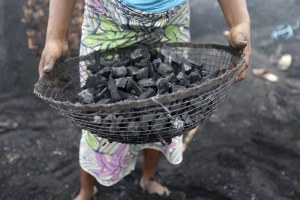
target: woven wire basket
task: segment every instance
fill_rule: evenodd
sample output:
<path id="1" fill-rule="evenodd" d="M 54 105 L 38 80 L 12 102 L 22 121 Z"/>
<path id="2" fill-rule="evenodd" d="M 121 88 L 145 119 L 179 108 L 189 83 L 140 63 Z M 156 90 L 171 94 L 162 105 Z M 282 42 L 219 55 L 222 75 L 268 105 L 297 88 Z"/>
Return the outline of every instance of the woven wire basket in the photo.
<path id="1" fill-rule="evenodd" d="M 166 45 L 172 50 L 172 54 L 182 56 L 190 60 L 203 68 L 211 78 L 197 86 L 169 94 L 164 94 L 141 100 L 132 100 L 106 104 L 83 104 L 76 101 L 76 97 L 81 90 L 82 83 L 86 81 L 84 77 L 80 77 L 79 68 L 80 62 L 88 62 L 96 65 L 100 58 L 117 57 L 122 58 L 122 55 L 133 51 L 134 47 L 128 47 L 123 49 L 113 50 L 103 53 L 97 51 L 85 56 L 70 59 L 56 66 L 53 72 L 47 74 L 35 84 L 34 93 L 35 94 L 57 110 L 59 114 L 64 116 L 83 129 L 87 130 L 94 134 L 110 141 L 133 144 L 140 144 L 156 142 L 160 142 L 166 144 L 170 143 L 172 138 L 183 134 L 196 127 L 212 114 L 216 107 L 223 101 L 239 70 L 245 61 L 241 52 L 227 46 L 206 44 L 180 43 L 172 43 Z M 158 51 L 162 48 L 163 44 L 155 44 L 147 47 Z M 216 77 L 210 76 L 221 69 L 222 73 Z"/>

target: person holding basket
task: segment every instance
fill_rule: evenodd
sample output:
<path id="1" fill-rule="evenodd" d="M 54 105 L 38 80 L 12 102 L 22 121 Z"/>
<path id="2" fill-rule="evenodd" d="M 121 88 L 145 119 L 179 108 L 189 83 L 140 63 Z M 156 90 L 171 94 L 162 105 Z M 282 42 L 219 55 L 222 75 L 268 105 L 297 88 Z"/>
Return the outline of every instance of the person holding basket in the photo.
<path id="1" fill-rule="evenodd" d="M 85 0 L 85 7 L 80 50 L 80 55 L 85 55 L 95 51 L 105 51 L 116 48 L 121 48 L 139 44 L 186 42 L 190 42 L 190 9 L 187 0 Z M 169 198 L 173 192 L 155 180 L 155 176 L 161 156 L 164 155 L 170 163 L 175 164 L 181 163 L 184 151 L 189 140 L 184 141 L 182 136 L 173 138 L 171 144 L 164 146 L 160 143 L 154 143 L 135 145 L 114 142 L 110 143 L 105 139 L 95 136 L 86 130 L 82 130 L 82 137 L 80 143 L 79 157 L 81 169 L 81 190 L 74 200 L 91 200 L 97 191 L 95 185 L 96 181 L 105 186 L 112 186 L 131 172 L 135 167 L 139 151 L 144 151 L 144 160 L 140 184 L 141 188 L 151 194 L 155 194 Z M 69 49 L 68 36 L 75 0 L 51 0 L 46 40 L 39 66 L 39 73 L 40 77 L 53 70 L 56 62 L 60 62 L 67 56 Z M 229 27 L 228 41 L 231 46 L 238 49 L 243 49 L 246 61 L 238 75 L 236 81 L 243 80 L 247 71 L 251 49 L 250 26 L 250 19 L 247 8 L 246 0 L 219 0 L 220 4 Z M 82 77 L 87 77 L 91 74 L 87 68 L 90 63 L 84 61 L 80 66 L 80 73 Z M 195 128 L 191 133 L 196 132 Z"/>

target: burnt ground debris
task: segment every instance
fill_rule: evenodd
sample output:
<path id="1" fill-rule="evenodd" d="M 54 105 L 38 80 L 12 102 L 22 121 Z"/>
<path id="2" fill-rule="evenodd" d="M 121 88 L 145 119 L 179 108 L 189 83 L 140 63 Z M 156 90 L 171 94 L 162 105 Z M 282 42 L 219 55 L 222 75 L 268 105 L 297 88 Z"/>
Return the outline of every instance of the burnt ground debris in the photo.
<path id="1" fill-rule="evenodd" d="M 279 76 L 280 81 L 274 84 L 254 77 L 249 70 L 247 78 L 242 82 L 237 84 L 230 90 L 230 94 L 216 114 L 201 127 L 185 154 L 183 163 L 179 166 L 172 166 L 163 159 L 159 172 L 159 179 L 173 190 L 178 190 L 186 193 L 188 200 L 242 200 L 246 199 L 257 200 L 300 200 L 299 180 L 300 151 L 299 121 L 300 113 L 299 96 L 300 92 L 299 79 L 299 41 L 283 41 L 284 50 L 294 55 L 293 66 L 286 72 L 281 72 L 269 63 L 269 56 L 273 48 L 263 49 L 257 48 L 260 42 L 269 36 L 273 28 L 280 23 L 293 23 L 298 16 L 299 6 L 298 1 L 288 0 L 284 1 L 276 0 L 265 1 L 253 0 L 248 2 L 253 24 L 253 47 L 252 66 L 266 68 Z M 65 119 L 59 116 L 49 107 L 32 95 L 32 86 L 37 78 L 37 58 L 31 56 L 26 44 L 25 27 L 20 23 L 21 13 L 21 5 L 26 3 L 26 1 L 1 1 L 0 8 L 5 20 L 0 20 L 0 30 L 5 33 L 0 34 L 1 51 L 0 76 L 1 89 L 0 102 L 0 122 L 8 121 L 19 124 L 0 132 L 0 199 L 70 199 L 79 186 L 78 147 L 80 135 L 80 131 Z M 226 38 L 221 35 L 226 26 L 220 11 L 214 8 L 212 2 L 191 1 L 192 15 L 192 34 L 194 41 L 205 42 L 226 43 Z M 139 163 L 134 172 L 119 183 L 112 187 L 101 187 L 96 199 L 156 199 L 151 196 L 142 193 L 137 184 L 140 176 L 141 168 Z M 210 19 L 211 23 L 204 20 L 198 19 Z"/>

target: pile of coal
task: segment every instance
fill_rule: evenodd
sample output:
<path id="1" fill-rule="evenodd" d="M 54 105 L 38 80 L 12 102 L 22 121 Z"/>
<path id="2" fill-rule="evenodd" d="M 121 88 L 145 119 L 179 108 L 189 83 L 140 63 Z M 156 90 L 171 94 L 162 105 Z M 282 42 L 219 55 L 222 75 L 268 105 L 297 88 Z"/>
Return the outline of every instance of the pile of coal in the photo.
<path id="1" fill-rule="evenodd" d="M 89 104 L 93 103 L 102 104 L 114 103 L 119 101 L 138 100 L 146 99 L 154 96 L 160 94 L 172 93 L 199 85 L 208 79 L 218 77 L 220 72 L 218 71 L 209 75 L 203 68 L 203 66 L 195 63 L 181 55 L 173 53 L 171 49 L 167 47 L 163 47 L 158 51 L 150 49 L 144 46 L 141 46 L 133 51 L 125 54 L 120 58 L 116 60 L 112 59 L 112 60 L 101 58 L 99 63 L 96 65 L 91 65 L 86 68 L 92 73 L 87 79 L 83 88 L 78 94 L 76 100 L 84 104 Z"/>

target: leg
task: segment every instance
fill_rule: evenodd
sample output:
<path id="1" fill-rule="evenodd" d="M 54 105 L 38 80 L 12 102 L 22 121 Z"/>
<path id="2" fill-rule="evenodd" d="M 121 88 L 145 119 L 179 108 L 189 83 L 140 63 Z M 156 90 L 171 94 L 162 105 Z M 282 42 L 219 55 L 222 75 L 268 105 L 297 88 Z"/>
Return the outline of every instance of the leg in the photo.
<path id="1" fill-rule="evenodd" d="M 183 148 L 183 152 L 185 152 L 189 143 L 191 142 L 198 129 L 198 127 L 195 128 L 189 131 L 186 135 L 184 139 Z"/>
<path id="2" fill-rule="evenodd" d="M 81 186 L 80 193 L 76 196 L 74 200 L 88 200 L 92 199 L 92 198 L 97 192 L 97 188 L 95 186 L 95 178 L 88 173 L 81 169 Z"/>
<path id="3" fill-rule="evenodd" d="M 161 156 L 161 152 L 156 150 L 149 149 L 145 149 L 144 152 L 144 159 L 142 177 L 140 182 L 140 186 L 147 191 L 152 194 L 153 193 L 163 196 L 163 195 L 168 196 L 170 195 L 170 191 L 165 187 L 161 185 L 153 179 L 156 173 L 157 169 Z"/>

